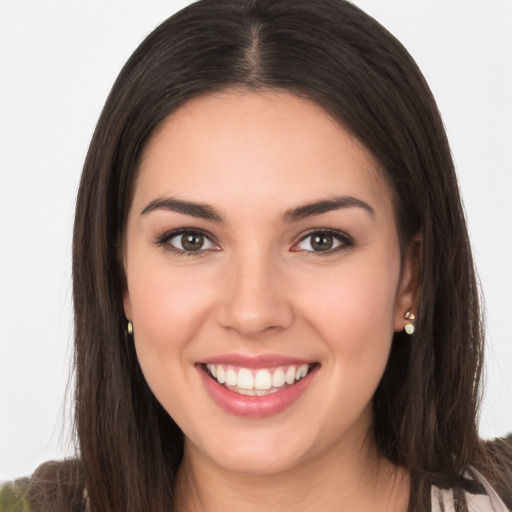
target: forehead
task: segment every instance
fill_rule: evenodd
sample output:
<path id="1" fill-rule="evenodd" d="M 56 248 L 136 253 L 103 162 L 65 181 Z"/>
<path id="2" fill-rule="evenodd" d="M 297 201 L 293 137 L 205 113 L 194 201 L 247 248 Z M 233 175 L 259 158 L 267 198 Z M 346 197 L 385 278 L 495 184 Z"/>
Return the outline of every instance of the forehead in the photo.
<path id="1" fill-rule="evenodd" d="M 135 189 L 135 201 L 153 200 L 155 195 L 172 195 L 222 205 L 245 203 L 280 205 L 283 209 L 294 204 L 338 194 L 353 195 L 387 209 L 391 206 L 391 195 L 377 163 L 370 153 L 346 130 L 324 110 L 314 103 L 289 93 L 273 91 L 257 92 L 229 91 L 193 99 L 174 112 L 160 125 L 145 148 Z"/>

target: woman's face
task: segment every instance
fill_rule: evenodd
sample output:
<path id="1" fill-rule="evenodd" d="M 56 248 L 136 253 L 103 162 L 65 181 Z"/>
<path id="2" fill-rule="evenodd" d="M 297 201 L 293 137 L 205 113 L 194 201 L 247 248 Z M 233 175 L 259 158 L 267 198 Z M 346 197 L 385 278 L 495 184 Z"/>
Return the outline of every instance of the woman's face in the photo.
<path id="1" fill-rule="evenodd" d="M 127 284 L 124 302 L 126 317 L 133 322 L 135 346 L 140 364 L 152 392 L 185 434 L 187 455 L 231 470 L 259 473 L 276 473 L 341 450 L 358 450 L 366 442 L 372 419 L 371 400 L 385 368 L 394 330 L 401 330 L 406 322 L 402 317 L 412 303 L 415 283 L 413 265 L 407 256 L 401 268 L 398 237 L 390 192 L 370 154 L 317 105 L 284 92 L 227 92 L 192 100 L 167 118 L 150 141 L 144 153 L 127 222 L 124 256 Z"/>

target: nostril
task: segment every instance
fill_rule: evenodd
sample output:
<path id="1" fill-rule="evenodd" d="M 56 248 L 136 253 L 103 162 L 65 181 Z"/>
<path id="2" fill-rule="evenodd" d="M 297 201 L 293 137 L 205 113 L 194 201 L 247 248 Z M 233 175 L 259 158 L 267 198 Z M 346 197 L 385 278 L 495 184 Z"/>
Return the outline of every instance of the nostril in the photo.
<path id="1" fill-rule="evenodd" d="M 294 317 L 292 307 L 283 301 L 282 303 L 268 296 L 262 303 L 252 302 L 246 301 L 242 303 L 240 300 L 222 305 L 219 312 L 219 324 L 226 330 L 244 337 L 251 338 L 257 338 L 269 335 L 289 327 L 293 322 Z"/>

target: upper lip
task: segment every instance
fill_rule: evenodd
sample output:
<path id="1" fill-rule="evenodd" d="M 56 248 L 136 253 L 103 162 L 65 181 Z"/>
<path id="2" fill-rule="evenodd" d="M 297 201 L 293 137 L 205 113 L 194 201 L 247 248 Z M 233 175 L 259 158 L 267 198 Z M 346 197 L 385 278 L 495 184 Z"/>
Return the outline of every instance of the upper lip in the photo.
<path id="1" fill-rule="evenodd" d="M 312 364 L 316 361 L 276 354 L 250 355 L 231 353 L 220 355 L 210 357 L 198 362 L 201 364 L 223 364 L 253 369 L 260 368 L 270 368 L 282 366 Z"/>

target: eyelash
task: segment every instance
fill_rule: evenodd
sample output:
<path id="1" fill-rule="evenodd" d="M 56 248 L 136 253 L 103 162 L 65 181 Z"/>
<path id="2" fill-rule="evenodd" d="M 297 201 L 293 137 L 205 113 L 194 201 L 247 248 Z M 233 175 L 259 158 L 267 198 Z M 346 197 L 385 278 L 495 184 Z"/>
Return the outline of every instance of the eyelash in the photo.
<path id="1" fill-rule="evenodd" d="M 336 247 L 323 251 L 304 251 L 309 255 L 313 254 L 320 256 L 326 256 L 331 255 L 340 251 L 349 249 L 354 247 L 355 243 L 354 239 L 345 233 L 340 231 L 326 228 L 327 229 L 315 229 L 303 235 L 297 243 L 292 247 L 292 251 L 296 252 L 300 252 L 300 249 L 293 249 L 306 240 L 315 236 L 327 235 L 338 241 L 339 243 Z"/>
<path id="2" fill-rule="evenodd" d="M 298 242 L 294 243 L 291 249 L 292 252 L 298 252 L 305 251 L 308 255 L 313 254 L 320 256 L 327 256 L 354 247 L 355 243 L 352 237 L 341 231 L 330 229 L 316 229 L 306 233 L 300 238 Z M 169 243 L 173 238 L 183 235 L 192 235 L 201 236 L 212 244 L 218 247 L 213 236 L 205 231 L 195 228 L 181 228 L 176 230 L 168 231 L 157 238 L 156 244 L 162 247 L 166 250 L 180 256 L 199 256 L 212 249 L 185 250 L 177 248 Z M 319 236 L 324 235 L 331 237 L 337 241 L 338 245 L 333 248 L 322 251 L 307 250 L 295 249 L 297 246 L 315 235 Z"/>
<path id="3" fill-rule="evenodd" d="M 217 245 L 212 235 L 202 230 L 195 228 L 182 228 L 170 231 L 169 231 L 158 237 L 156 243 L 167 251 L 168 251 L 180 256 L 198 256 L 204 254 L 204 252 L 211 249 L 199 249 L 195 251 L 191 250 L 188 251 L 177 248 L 169 243 L 172 239 L 180 236 L 181 235 L 191 235 L 200 236 L 207 240 L 213 245 Z"/>

